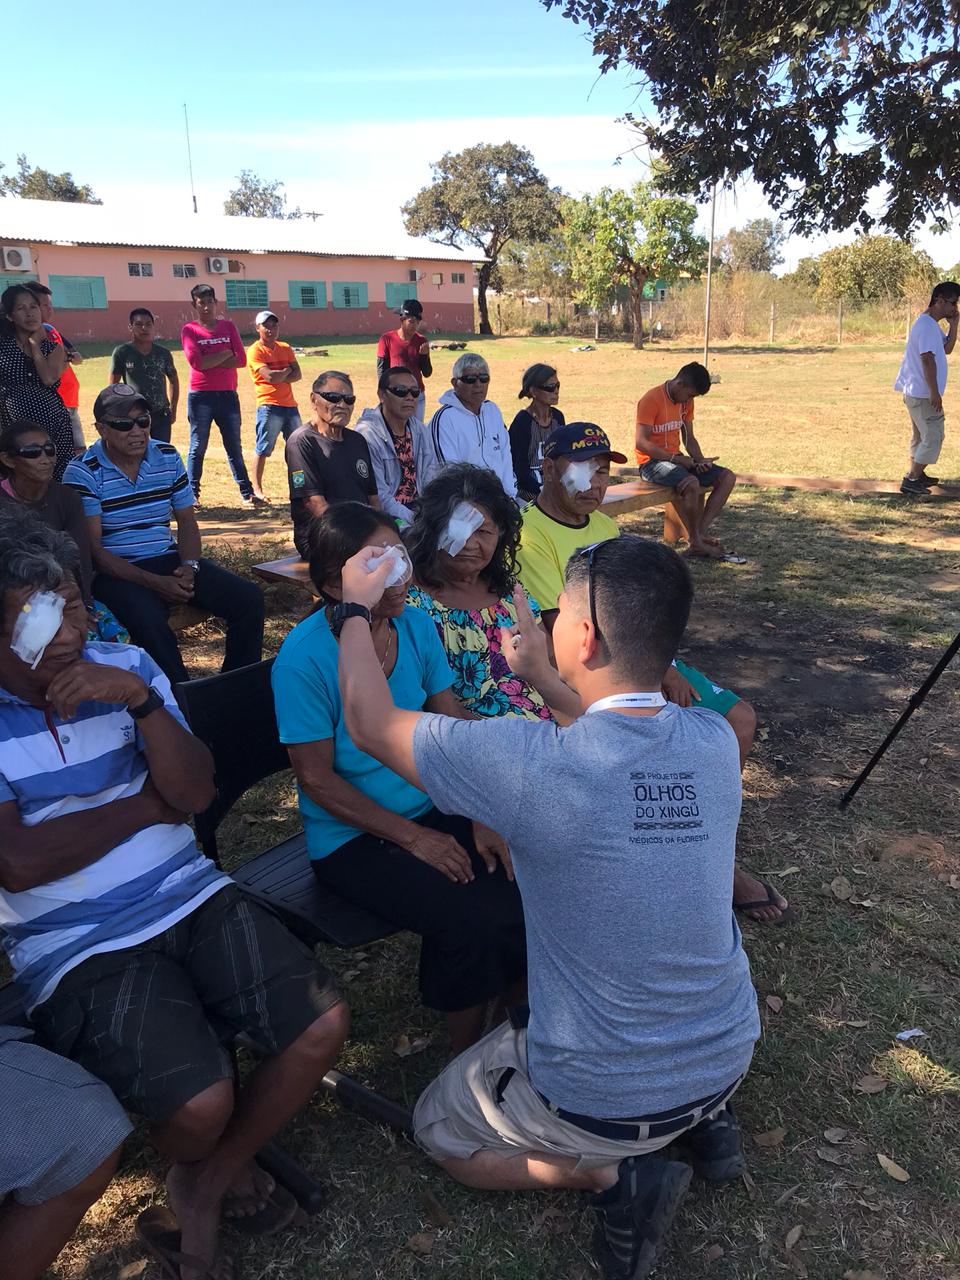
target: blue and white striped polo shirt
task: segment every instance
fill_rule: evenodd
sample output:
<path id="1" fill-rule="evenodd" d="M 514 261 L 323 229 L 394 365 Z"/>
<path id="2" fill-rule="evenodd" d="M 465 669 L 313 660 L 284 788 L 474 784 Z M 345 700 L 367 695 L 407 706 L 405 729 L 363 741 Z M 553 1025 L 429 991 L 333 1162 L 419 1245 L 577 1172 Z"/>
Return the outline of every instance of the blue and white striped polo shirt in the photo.
<path id="1" fill-rule="evenodd" d="M 94 954 L 121 949 L 154 937 L 190 913 L 232 881 L 197 849 L 191 828 L 184 824 L 156 824 L 140 830 L 89 866 L 51 882 L 17 893 L 0 890 L 0 932 L 17 980 L 26 988 L 28 1009 L 46 1000 L 64 974 Z M 0 803 L 16 802 L 22 823 L 27 827 L 138 794 L 149 775 L 138 726 L 124 706 L 97 702 L 82 703 L 73 719 L 62 721 L 52 708 L 36 708 L 0 688 Z M 87 645 L 82 656 L 87 661 L 135 671 L 162 694 L 168 712 L 184 724 L 167 679 L 146 653 L 132 645 L 95 643 Z"/>
<path id="2" fill-rule="evenodd" d="M 103 548 L 130 561 L 163 555 L 175 549 L 175 539 L 170 526 L 174 510 L 194 506 L 194 496 L 181 459 L 175 446 L 150 439 L 135 481 L 131 481 L 109 458 L 102 439 L 98 439 L 83 456 L 70 462 L 64 473 L 64 483 L 79 492 L 86 516 L 100 516 Z"/>

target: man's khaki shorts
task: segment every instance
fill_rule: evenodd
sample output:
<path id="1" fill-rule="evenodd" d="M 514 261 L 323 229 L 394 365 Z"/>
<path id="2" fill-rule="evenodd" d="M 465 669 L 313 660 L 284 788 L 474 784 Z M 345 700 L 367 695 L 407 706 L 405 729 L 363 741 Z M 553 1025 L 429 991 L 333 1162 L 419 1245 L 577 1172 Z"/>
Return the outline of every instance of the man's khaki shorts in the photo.
<path id="1" fill-rule="evenodd" d="M 438 1163 L 453 1158 L 466 1159 L 482 1149 L 507 1157 L 531 1153 L 550 1153 L 577 1159 L 577 1172 L 618 1163 L 623 1159 L 660 1150 L 703 1119 L 717 1113 L 740 1084 L 739 1079 L 710 1102 L 709 1108 L 692 1105 L 665 1135 L 660 1124 L 653 1126 L 658 1132 L 651 1136 L 648 1125 L 638 1124 L 637 1140 L 620 1140 L 595 1135 L 559 1117 L 538 1094 L 527 1077 L 526 1029 L 516 1030 L 507 1021 L 452 1061 L 421 1095 L 414 1112 L 415 1138 L 424 1151 Z"/>
<path id="2" fill-rule="evenodd" d="M 908 410 L 912 424 L 910 455 L 913 462 L 920 465 L 931 465 L 939 459 L 944 439 L 945 418 L 943 410 L 934 411 L 930 399 L 904 395 L 904 402 Z"/>

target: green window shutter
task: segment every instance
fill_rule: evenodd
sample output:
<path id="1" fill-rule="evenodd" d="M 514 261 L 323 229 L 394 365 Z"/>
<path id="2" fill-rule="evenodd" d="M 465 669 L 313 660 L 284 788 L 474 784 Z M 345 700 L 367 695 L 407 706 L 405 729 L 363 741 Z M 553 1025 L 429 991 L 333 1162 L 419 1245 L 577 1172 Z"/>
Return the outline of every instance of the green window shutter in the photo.
<path id="1" fill-rule="evenodd" d="M 107 297 L 104 277 L 94 276 L 68 276 L 50 275 L 49 286 L 53 293 L 53 306 L 69 310 L 107 309 Z"/>
<path id="2" fill-rule="evenodd" d="M 332 282 L 333 305 L 335 309 L 368 309 L 368 287 L 366 283 L 360 282 Z"/>
<path id="3" fill-rule="evenodd" d="M 0 292 L 11 286 L 30 282 L 37 281 L 38 277 L 35 273 L 18 272 L 16 273 L 0 273 Z"/>
<path id="4" fill-rule="evenodd" d="M 227 279 L 224 283 L 226 304 L 228 308 L 237 309 L 262 309 L 269 306 L 268 286 L 266 280 L 257 280 L 249 279 L 235 280 Z"/>
<path id="5" fill-rule="evenodd" d="M 288 296 L 289 304 L 292 309 L 326 309 L 327 305 L 326 284 L 322 281 L 288 281 Z"/>
<path id="6" fill-rule="evenodd" d="M 385 289 L 385 300 L 387 309 L 398 310 L 405 300 L 417 298 L 417 287 L 415 283 L 407 282 L 405 283 L 387 283 Z"/>

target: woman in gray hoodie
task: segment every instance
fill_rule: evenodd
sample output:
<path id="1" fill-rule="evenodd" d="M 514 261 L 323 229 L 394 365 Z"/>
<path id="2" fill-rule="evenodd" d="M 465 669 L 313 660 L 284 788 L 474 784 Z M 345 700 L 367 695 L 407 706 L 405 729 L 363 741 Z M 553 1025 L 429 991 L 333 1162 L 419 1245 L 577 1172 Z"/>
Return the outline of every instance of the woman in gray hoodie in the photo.
<path id="1" fill-rule="evenodd" d="M 429 432 L 416 416 L 416 405 L 420 390 L 415 376 L 405 367 L 393 367 L 382 373 L 378 381 L 378 407 L 365 410 L 355 428 L 365 439 L 369 448 L 381 508 L 396 519 L 401 529 L 413 521 L 417 496 L 440 467 Z"/>

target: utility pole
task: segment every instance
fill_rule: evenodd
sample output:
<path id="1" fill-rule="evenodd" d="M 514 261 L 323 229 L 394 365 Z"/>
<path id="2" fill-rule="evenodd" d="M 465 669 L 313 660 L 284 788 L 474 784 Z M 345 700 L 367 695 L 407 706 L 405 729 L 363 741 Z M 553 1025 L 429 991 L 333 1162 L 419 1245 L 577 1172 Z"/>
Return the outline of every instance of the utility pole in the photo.
<path id="1" fill-rule="evenodd" d="M 712 283 L 717 185 L 715 181 L 712 191 L 710 227 L 706 287 L 705 310 L 705 324 L 703 358 L 704 367 L 708 367 L 709 361 L 711 313 L 712 295 Z"/>
<path id="2" fill-rule="evenodd" d="M 194 215 L 198 212 L 194 181 L 188 117 L 187 106 L 185 102 L 183 106 L 189 174 L 193 209 Z"/>

